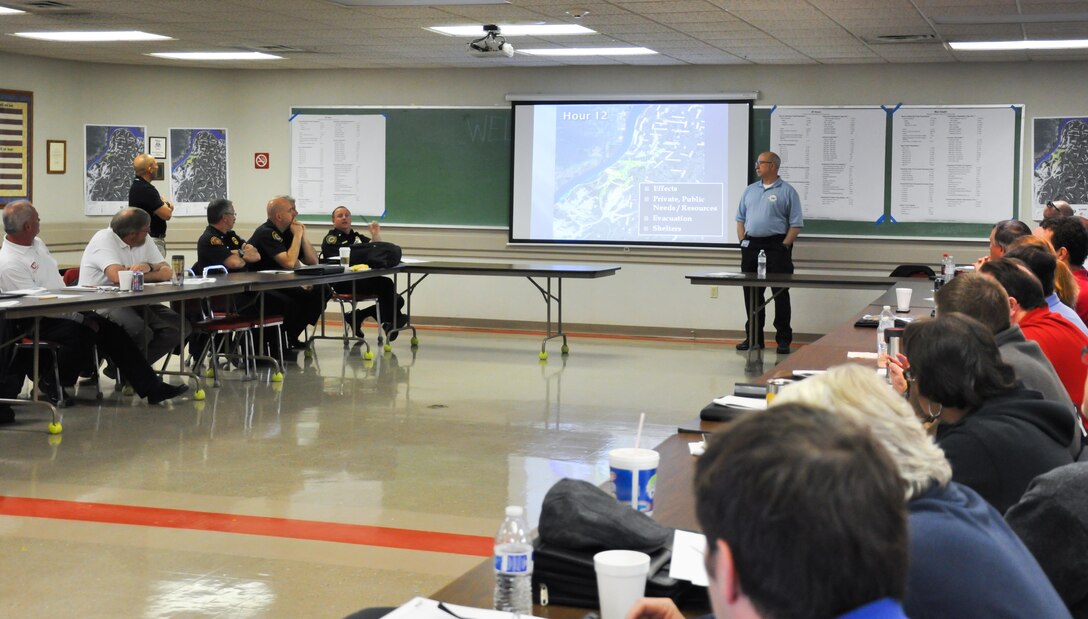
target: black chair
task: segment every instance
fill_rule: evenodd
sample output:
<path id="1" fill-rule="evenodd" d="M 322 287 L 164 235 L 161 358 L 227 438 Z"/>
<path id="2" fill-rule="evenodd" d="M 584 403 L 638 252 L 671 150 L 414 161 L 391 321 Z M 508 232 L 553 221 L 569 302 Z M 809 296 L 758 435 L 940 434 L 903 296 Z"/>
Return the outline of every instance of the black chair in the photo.
<path id="1" fill-rule="evenodd" d="M 926 265 L 916 264 L 904 264 L 898 266 L 891 272 L 890 277 L 897 278 L 927 278 L 931 279 L 935 278 L 935 273 L 932 268 Z"/>

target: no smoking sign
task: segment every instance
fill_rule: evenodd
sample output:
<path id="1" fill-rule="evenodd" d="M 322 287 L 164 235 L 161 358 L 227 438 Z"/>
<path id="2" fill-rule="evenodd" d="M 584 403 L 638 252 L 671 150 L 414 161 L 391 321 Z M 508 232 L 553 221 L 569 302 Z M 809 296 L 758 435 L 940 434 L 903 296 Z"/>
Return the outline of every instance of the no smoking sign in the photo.
<path id="1" fill-rule="evenodd" d="M 263 152 L 259 152 L 254 154 L 254 165 L 256 169 L 269 169 L 269 153 Z"/>

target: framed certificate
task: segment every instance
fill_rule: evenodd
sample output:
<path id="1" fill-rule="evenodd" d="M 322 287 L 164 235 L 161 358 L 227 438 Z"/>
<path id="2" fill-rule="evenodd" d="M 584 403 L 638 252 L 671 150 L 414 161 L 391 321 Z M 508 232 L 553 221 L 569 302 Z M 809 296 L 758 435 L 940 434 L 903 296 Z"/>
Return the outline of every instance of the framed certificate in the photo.
<path id="1" fill-rule="evenodd" d="M 148 136 L 148 154 L 154 158 L 159 159 L 165 159 L 167 154 L 167 137 L 160 137 Z"/>
<path id="2" fill-rule="evenodd" d="M 47 174 L 62 174 L 66 173 L 66 167 L 67 149 L 65 140 L 47 140 Z"/>

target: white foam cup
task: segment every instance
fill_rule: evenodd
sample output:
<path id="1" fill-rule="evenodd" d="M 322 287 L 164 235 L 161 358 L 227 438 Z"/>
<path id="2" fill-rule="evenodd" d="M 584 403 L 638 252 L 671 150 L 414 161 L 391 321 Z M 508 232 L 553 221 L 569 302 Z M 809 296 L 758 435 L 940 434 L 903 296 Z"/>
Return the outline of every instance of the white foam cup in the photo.
<path id="1" fill-rule="evenodd" d="M 350 265 L 351 247 L 340 247 L 339 252 L 340 264 L 346 267 Z"/>
<path id="2" fill-rule="evenodd" d="M 610 477 L 613 495 L 621 502 L 629 505 L 636 510 L 652 515 L 654 504 L 654 497 L 657 479 L 657 471 L 660 456 L 655 450 L 641 448 L 617 448 L 609 452 Z"/>
<path id="3" fill-rule="evenodd" d="M 896 288 L 897 312 L 908 312 L 910 309 L 910 305 L 912 293 L 912 288 Z"/>
<path id="4" fill-rule="evenodd" d="M 132 291 L 133 275 L 134 271 L 128 270 L 118 271 L 118 286 L 121 291 Z"/>
<path id="5" fill-rule="evenodd" d="M 624 619 L 627 613 L 644 594 L 649 570 L 650 557 L 645 553 L 627 550 L 609 550 L 594 554 L 594 562 L 597 584 L 601 619 Z"/>

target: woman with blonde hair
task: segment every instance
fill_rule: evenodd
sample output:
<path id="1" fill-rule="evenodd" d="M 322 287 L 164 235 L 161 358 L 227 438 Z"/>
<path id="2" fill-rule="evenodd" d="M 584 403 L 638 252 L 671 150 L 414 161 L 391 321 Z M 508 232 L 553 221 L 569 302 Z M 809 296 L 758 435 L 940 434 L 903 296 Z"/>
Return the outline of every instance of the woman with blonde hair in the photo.
<path id="1" fill-rule="evenodd" d="M 869 428 L 889 452 L 906 484 L 910 534 L 910 562 L 904 611 L 912 618 L 948 617 L 990 619 L 1033 617 L 1069 617 L 1069 613 L 1038 563 L 1006 524 L 999 513 L 971 489 L 951 481 L 952 470 L 941 449 L 929 437 L 909 404 L 870 369 L 849 363 L 791 385 L 779 392 L 767 414 L 774 414 L 774 406 L 791 402 L 821 407 Z"/>

